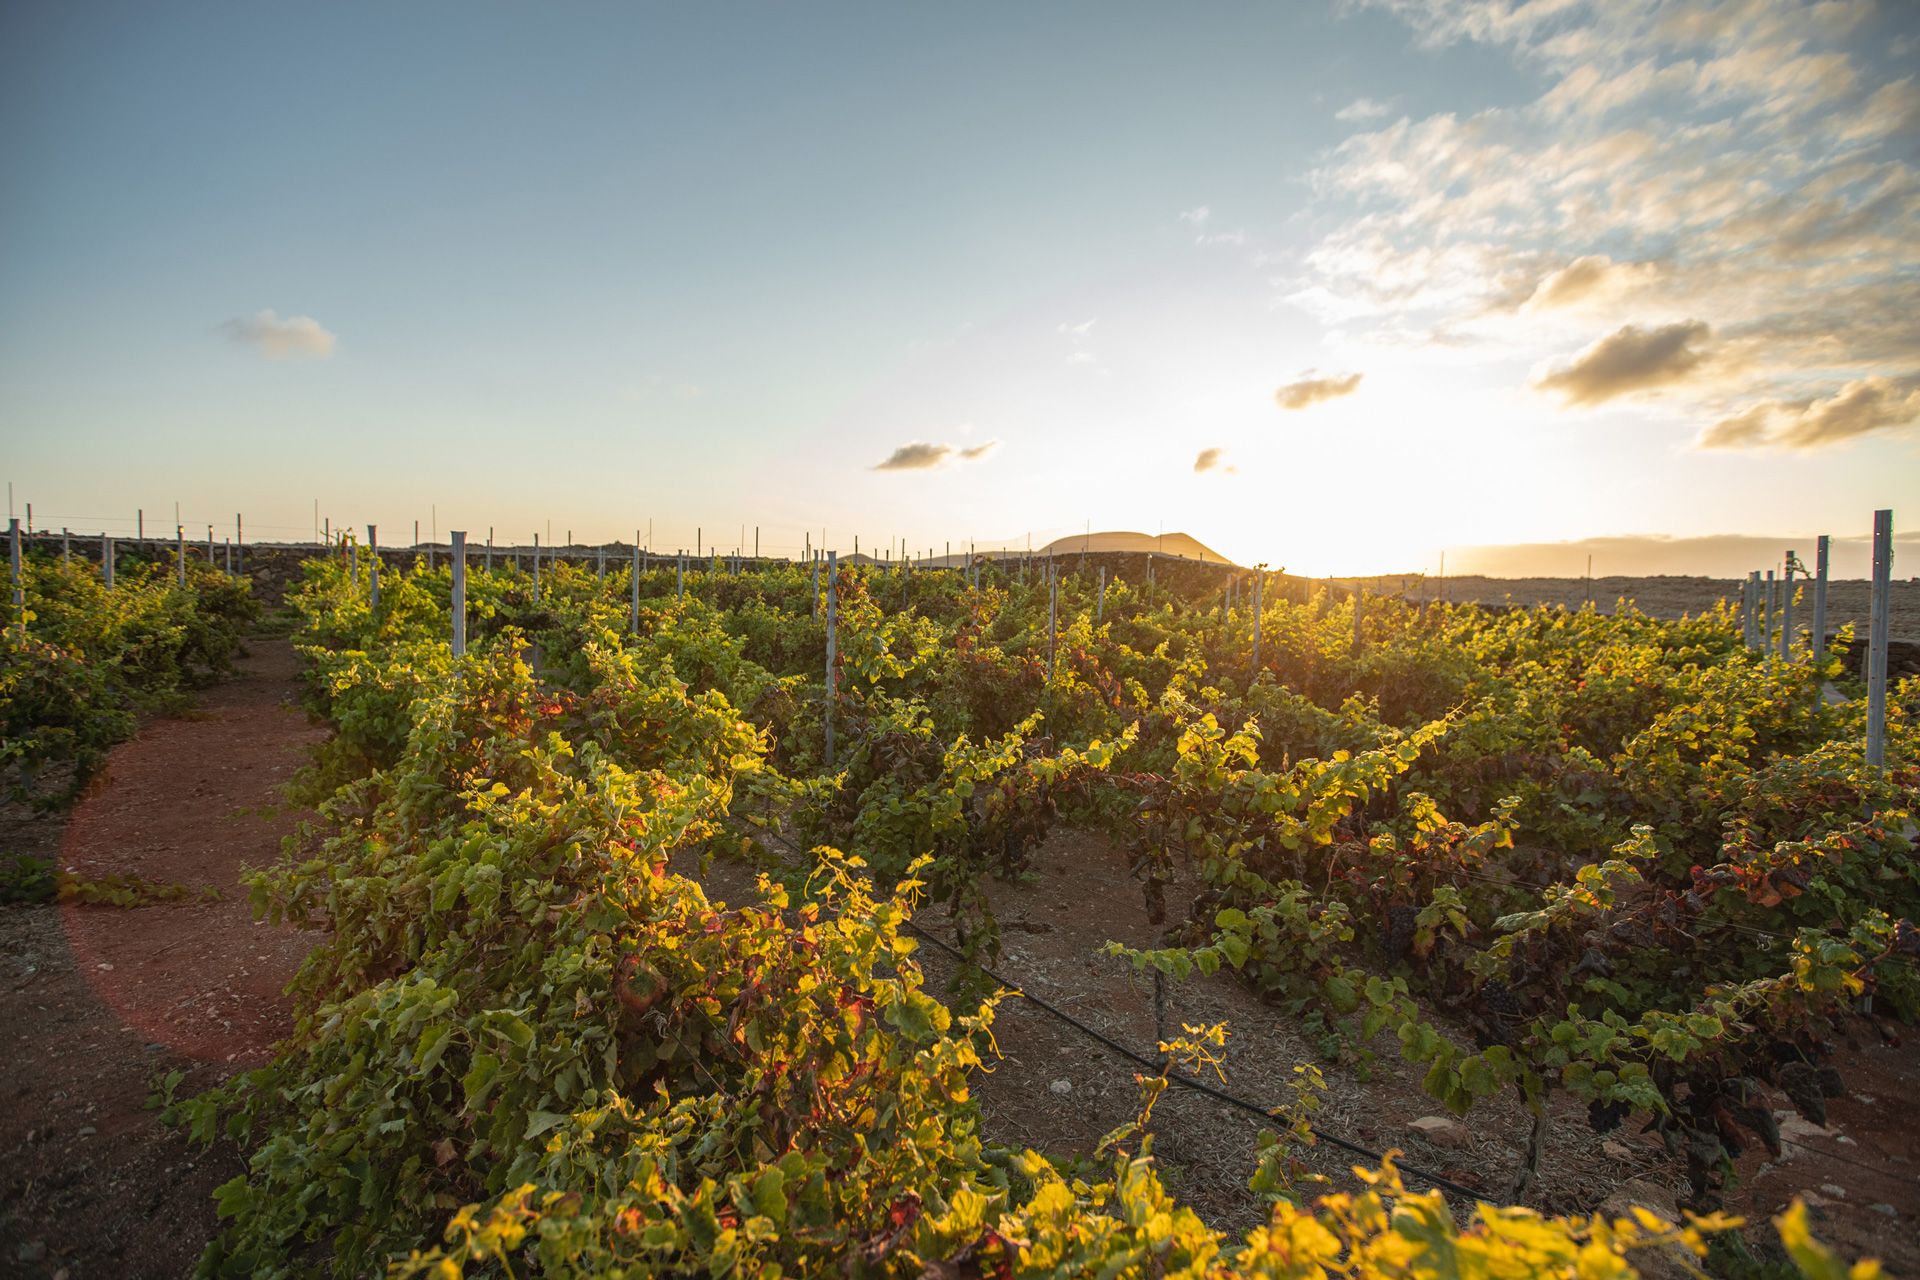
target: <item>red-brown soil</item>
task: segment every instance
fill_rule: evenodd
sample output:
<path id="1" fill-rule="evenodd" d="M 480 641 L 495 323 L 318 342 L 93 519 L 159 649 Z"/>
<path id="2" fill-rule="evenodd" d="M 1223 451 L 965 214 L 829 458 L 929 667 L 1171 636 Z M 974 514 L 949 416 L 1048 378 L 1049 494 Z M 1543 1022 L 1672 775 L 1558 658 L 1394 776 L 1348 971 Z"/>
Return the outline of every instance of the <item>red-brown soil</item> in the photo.
<path id="1" fill-rule="evenodd" d="M 279 791 L 322 735 L 295 705 L 297 659 L 285 639 L 256 640 L 237 677 L 206 692 L 186 717 L 149 722 L 135 739 L 116 748 L 86 796 L 66 819 L 7 815 L 0 836 L 12 850 L 57 858 L 62 868 L 82 878 L 131 873 L 157 883 L 217 888 L 221 898 L 128 908 L 72 905 L 0 908 L 0 1037 L 8 1060 L 0 1101 L 0 1275 L 68 1278 L 178 1276 L 188 1272 L 215 1227 L 211 1190 L 241 1170 L 231 1151 L 200 1152 L 161 1124 L 147 1103 L 158 1078 L 184 1070 L 183 1095 L 267 1060 L 273 1043 L 290 1031 L 290 1003 L 282 991 L 312 943 L 310 935 L 255 924 L 248 909 L 243 871 L 271 863 L 297 820 L 278 811 Z"/>
<path id="2" fill-rule="evenodd" d="M 1759 1147 L 1743 1156 L 1727 1209 L 1746 1218 L 1755 1253 L 1781 1260 L 1769 1219 L 1797 1195 L 1808 1200 L 1816 1233 L 1848 1258 L 1879 1256 L 1892 1274 L 1920 1274 L 1920 1123 L 1920 1068 L 1909 1051 L 1873 1042 L 1841 1049 L 1835 1061 L 1851 1093 L 1829 1104 L 1829 1130 L 1805 1128 L 1782 1096 L 1771 1100 L 1792 1140 L 1774 1162 Z M 1295 1023 L 1225 971 L 1167 986 L 1165 1018 L 1169 1031 L 1227 1021 L 1230 1032 L 1218 1083 L 1237 1096 L 1269 1107 L 1288 1102 L 1295 1064 L 1318 1064 L 1328 1085 L 1316 1121 L 1322 1129 L 1374 1150 L 1399 1149 L 1403 1160 L 1504 1202 L 1520 1168 L 1531 1122 L 1516 1100 L 1493 1098 L 1431 1140 L 1409 1122 L 1446 1113 L 1421 1089 L 1420 1071 L 1403 1062 L 1390 1035 L 1379 1038 L 1370 1070 L 1328 1062 Z M 1002 934 L 1001 976 L 1134 1052 L 1153 1054 L 1157 1032 L 1152 983 L 1102 951 L 1108 939 L 1148 948 L 1159 942 L 1124 854 L 1090 833 L 1061 829 L 1037 850 L 1024 880 L 989 886 Z M 993 1028 L 1001 1056 L 973 1081 L 989 1140 L 1037 1148 L 1056 1157 L 1091 1157 L 1102 1137 L 1137 1115 L 1137 1065 L 1021 998 L 1000 1004 Z M 1538 1179 L 1519 1202 L 1553 1213 L 1625 1212 L 1632 1201 L 1674 1218 L 1685 1189 L 1685 1169 L 1635 1124 L 1604 1135 L 1591 1131 L 1583 1104 L 1561 1092 L 1554 1096 Z M 1260 1131 L 1275 1126 L 1219 1101 L 1176 1087 L 1159 1099 L 1152 1113 L 1153 1150 L 1169 1186 L 1214 1226 L 1238 1231 L 1264 1218 L 1262 1203 L 1248 1188 Z M 722 859 L 703 877 L 713 897 L 737 901 L 753 893 L 751 873 Z M 1361 1158 L 1323 1144 L 1306 1161 L 1339 1189 L 1356 1189 L 1349 1171 Z M 956 974 L 957 965 L 938 949 L 923 943 L 916 956 L 937 991 Z M 923 908 L 915 923 L 946 942 L 955 940 L 942 912 Z M 1193 892 L 1190 884 L 1168 892 L 1169 907 L 1178 915 Z"/>
<path id="3" fill-rule="evenodd" d="M 187 718 L 154 722 L 113 754 L 103 775 L 67 821 L 0 815 L 0 838 L 10 850 L 53 856 L 78 876 L 132 873 L 156 882 L 219 888 L 219 901 L 138 907 L 0 908 L 0 1038 L 10 1062 L 0 1093 L 0 1276 L 177 1276 L 187 1273 L 215 1227 L 211 1191 L 241 1169 L 231 1150 L 197 1151 L 160 1124 L 147 1104 L 155 1079 L 185 1070 L 182 1093 L 204 1088 L 265 1059 L 290 1022 L 284 987 L 314 938 L 253 923 L 239 876 L 273 860 L 296 818 L 278 811 L 279 790 L 322 734 L 293 706 L 298 663 L 285 641 L 267 640 Z M 1830 1130 L 1795 1129 L 1782 1161 L 1749 1153 L 1730 1207 L 1758 1222 L 1799 1194 L 1809 1199 L 1817 1232 L 1848 1256 L 1879 1255 L 1894 1273 L 1920 1274 L 1920 1069 L 1909 1050 L 1864 1043 L 1840 1055 L 1850 1095 L 1831 1104 Z M 1152 946 L 1156 936 L 1122 854 L 1088 834 L 1063 830 L 1041 848 L 1025 881 L 991 887 L 1005 942 L 999 969 L 1011 980 L 1131 1048 L 1151 1052 L 1157 1031 L 1151 985 L 1100 952 L 1107 939 Z M 1006 1000 L 995 1023 L 1002 1058 L 975 1081 L 990 1138 L 1069 1156 L 1090 1156 L 1100 1137 L 1136 1113 L 1135 1065 L 1020 999 Z M 1385 1042 L 1370 1076 L 1322 1062 L 1328 1084 L 1320 1125 L 1374 1149 L 1404 1148 L 1406 1159 L 1497 1197 L 1511 1184 L 1526 1134 L 1520 1107 L 1494 1102 L 1436 1143 L 1407 1125 L 1438 1110 Z M 1155 1151 L 1171 1186 L 1220 1227 L 1246 1226 L 1260 1211 L 1245 1185 L 1262 1121 L 1201 1096 L 1175 1089 L 1154 1110 Z M 1653 1141 L 1625 1131 L 1606 1139 L 1587 1130 L 1583 1109 L 1561 1100 L 1529 1203 L 1557 1212 L 1586 1211 L 1627 1196 L 1671 1214 L 1681 1176 Z M 1225 1086 L 1256 1103 L 1283 1102 L 1295 1063 L 1322 1061 L 1298 1029 L 1229 974 L 1169 987 L 1167 1025 L 1229 1023 Z M 751 873 L 723 859 L 704 876 L 714 896 L 736 900 L 753 892 Z M 1341 1182 L 1353 1158 L 1323 1145 L 1312 1153 L 1312 1166 Z M 930 945 L 919 954 L 936 986 L 953 976 L 955 966 Z M 950 938 L 938 911 L 922 911 L 920 926 Z"/>

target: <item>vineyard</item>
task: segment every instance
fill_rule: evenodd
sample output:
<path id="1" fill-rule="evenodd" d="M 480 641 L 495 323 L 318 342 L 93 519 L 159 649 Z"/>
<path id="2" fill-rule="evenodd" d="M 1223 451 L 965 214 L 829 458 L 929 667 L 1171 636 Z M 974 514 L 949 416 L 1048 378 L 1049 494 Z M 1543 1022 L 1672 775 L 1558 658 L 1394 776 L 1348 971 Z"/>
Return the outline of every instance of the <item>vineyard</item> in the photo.
<path id="1" fill-rule="evenodd" d="M 1847 1089 L 1838 1046 L 1898 1040 L 1920 1009 L 1920 876 L 1912 803 L 1920 788 L 1920 677 L 1897 680 L 1888 696 L 1884 766 L 1865 762 L 1866 703 L 1845 664 L 1850 628 L 1823 654 L 1755 650 L 1726 606 L 1689 618 L 1410 602 L 1232 578 L 1225 589 L 1013 562 L 918 572 L 880 566 L 568 563 L 380 571 L 348 549 L 310 561 L 289 602 L 310 710 L 332 729 L 293 789 L 318 815 L 249 889 L 260 917 L 321 932 L 294 985 L 297 1024 L 271 1062 L 166 1108 L 195 1143 L 238 1143 L 248 1170 L 217 1193 L 224 1228 L 200 1264 L 207 1275 L 1206 1275 L 1625 1275 L 1694 1259 L 1717 1274 L 1849 1274 L 1812 1236 L 1802 1207 L 1741 1232 L 1729 1210 L 1746 1151 L 1781 1152 L 1780 1107 L 1818 1125 Z M 1166 1091 L 1201 1086 L 1241 1098 L 1226 1046 L 1260 1042 L 1262 1027 L 1160 1017 L 1154 1040 L 1114 1064 L 1136 1088 L 1134 1113 L 1085 1154 L 1013 1146 L 988 1129 L 975 1093 L 1001 1062 L 994 1027 L 1021 998 L 994 979 L 1010 953 L 1005 888 L 1033 880 L 1040 851 L 1069 832 L 1121 853 L 1152 935 L 1085 954 L 1174 1009 L 1188 985 L 1225 976 L 1311 1052 L 1287 1069 L 1244 1182 L 1259 1219 L 1230 1227 L 1186 1204 L 1153 1157 Z M 134 717 L 228 662 L 255 610 L 245 591 L 205 566 L 182 588 L 160 570 L 126 571 L 110 593 L 89 567 L 32 562 L 26 620 L 5 641 L 6 766 L 19 796 L 49 804 L 71 794 Z M 1474 1179 L 1393 1159 L 1314 1120 L 1331 1077 L 1366 1079 L 1399 1062 L 1442 1114 L 1524 1116 L 1517 1158 Z M 1565 1128 L 1656 1135 L 1685 1194 L 1680 1223 L 1541 1197 L 1543 1155 Z"/>
<path id="2" fill-rule="evenodd" d="M 86 563 L 51 557 L 20 560 L 17 614 L 0 655 L 0 771 L 13 798 L 42 807 L 57 807 L 73 800 L 113 744 L 133 735 L 140 714 L 182 709 L 188 691 L 229 671 L 243 634 L 259 612 L 246 586 L 202 563 L 133 555 L 120 564 L 111 584 Z"/>

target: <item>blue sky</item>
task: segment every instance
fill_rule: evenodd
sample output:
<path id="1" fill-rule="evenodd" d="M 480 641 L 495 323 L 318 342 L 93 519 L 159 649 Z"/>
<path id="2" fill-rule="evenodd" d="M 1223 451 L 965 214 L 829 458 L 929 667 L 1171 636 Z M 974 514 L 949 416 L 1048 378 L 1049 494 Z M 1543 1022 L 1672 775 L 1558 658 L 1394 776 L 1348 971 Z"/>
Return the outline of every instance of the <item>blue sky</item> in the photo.
<path id="1" fill-rule="evenodd" d="M 1430 567 L 1441 548 L 1622 534 L 1843 533 L 1920 486 L 1920 357 L 1911 344 L 1916 273 L 1910 7 L 1462 1 L 1429 5 L 543 6 L 8 5 L 0 17 L 0 406 L 8 475 L 41 524 L 127 527 L 134 509 L 290 536 L 309 528 L 314 500 L 336 521 L 545 532 L 599 540 L 651 525 L 661 548 L 759 524 L 764 543 L 989 540 L 1099 528 L 1186 528 L 1232 555 L 1319 572 Z"/>

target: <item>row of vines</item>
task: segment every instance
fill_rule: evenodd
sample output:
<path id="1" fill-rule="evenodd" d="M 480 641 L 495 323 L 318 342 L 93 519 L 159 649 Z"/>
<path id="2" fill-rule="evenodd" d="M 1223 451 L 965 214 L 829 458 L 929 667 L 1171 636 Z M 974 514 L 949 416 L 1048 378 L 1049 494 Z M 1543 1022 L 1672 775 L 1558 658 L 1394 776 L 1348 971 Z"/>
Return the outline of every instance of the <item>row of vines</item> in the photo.
<path id="1" fill-rule="evenodd" d="M 643 573 L 634 617 L 629 574 L 558 565 L 468 575 L 469 654 L 450 657 L 446 568 L 383 576 L 377 610 L 364 572 L 325 560 L 295 595 L 315 707 L 337 730 L 303 780 L 323 819 L 252 891 L 262 914 L 329 931 L 296 982 L 300 1021 L 277 1061 L 174 1110 L 201 1140 L 230 1135 L 252 1151 L 249 1173 L 225 1188 L 209 1274 L 520 1274 L 1326 1275 L 1628 1274 L 1637 1249 L 1704 1247 L 1740 1147 L 1777 1144 L 1767 1090 L 1817 1119 L 1843 1085 L 1829 1059 L 1840 1026 L 1909 1019 L 1920 1005 L 1920 880 L 1908 803 L 1920 784 L 1919 684 L 1894 689 L 1886 770 L 1863 766 L 1859 703 L 1822 696 L 1840 665 L 1752 655 L 1725 611 L 1689 620 L 1369 601 L 1357 644 L 1352 603 L 1320 592 L 1266 602 L 1257 623 L 1235 603 L 1065 575 L 1051 643 L 1047 587 L 1037 575 L 839 572 L 836 695 L 827 703 L 822 585 L 809 571 Z M 1481 1204 L 1469 1220 L 1375 1168 L 1355 1193 L 1309 1194 L 1263 1164 L 1271 1221 L 1229 1240 L 1177 1204 L 1155 1174 L 1143 1125 L 1114 1133 L 1099 1177 L 987 1142 L 968 1096 L 969 1074 L 990 1054 L 995 998 L 963 985 L 942 1001 L 924 988 L 903 923 L 916 908 L 945 911 L 976 959 L 999 947 L 983 884 L 1018 871 L 1061 822 L 1097 829 L 1130 851 L 1163 945 L 1115 953 L 1170 978 L 1231 968 L 1316 1034 L 1328 1059 L 1362 1061 L 1388 1047 L 1424 1068 L 1426 1089 L 1456 1113 L 1507 1094 L 1545 1120 L 1553 1092 L 1573 1094 L 1601 1129 L 1632 1119 L 1660 1130 L 1692 1180 L 1695 1221 L 1560 1219 Z M 754 901 L 717 905 L 669 857 L 745 857 L 764 869 Z M 1780 1225 L 1795 1260 L 1814 1274 L 1841 1274 L 1791 1214 Z M 1205 887 L 1185 913 L 1170 909 L 1167 888 L 1184 875 Z"/>
<path id="2" fill-rule="evenodd" d="M 193 561 L 183 586 L 174 563 L 124 555 L 114 586 L 105 586 L 94 566 L 38 553 L 23 558 L 18 585 L 20 604 L 10 612 L 0 642 L 0 785 L 12 800 L 52 809 L 72 802 L 116 743 L 132 735 L 140 715 L 184 707 L 190 690 L 230 670 L 244 634 L 258 613 L 247 584 Z"/>

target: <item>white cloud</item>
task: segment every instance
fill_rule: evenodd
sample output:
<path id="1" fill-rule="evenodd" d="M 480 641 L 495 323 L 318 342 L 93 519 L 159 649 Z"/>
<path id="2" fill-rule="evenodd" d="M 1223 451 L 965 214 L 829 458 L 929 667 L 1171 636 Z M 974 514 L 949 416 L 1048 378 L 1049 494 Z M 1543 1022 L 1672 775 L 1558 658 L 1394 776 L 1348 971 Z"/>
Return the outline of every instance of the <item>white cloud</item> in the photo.
<path id="1" fill-rule="evenodd" d="M 1209 206 L 1202 205 L 1180 212 L 1179 216 L 1182 220 L 1197 226 L 1205 224 L 1211 216 L 1211 210 Z"/>
<path id="2" fill-rule="evenodd" d="M 998 448 L 1000 441 L 991 440 L 978 445 L 963 447 L 945 443 L 912 442 L 897 447 L 888 458 L 871 468 L 877 471 L 907 471 L 936 469 L 944 466 L 954 459 L 977 461 L 983 459 Z"/>
<path id="3" fill-rule="evenodd" d="M 1619 263 L 1602 253 L 1581 256 L 1541 278 L 1524 303 L 1525 308 L 1532 311 L 1618 301 L 1638 287 L 1657 282 L 1660 272 L 1658 265 L 1647 263 Z"/>
<path id="4" fill-rule="evenodd" d="M 1700 321 L 1685 321 L 1647 330 L 1630 324 L 1593 342 L 1564 365 L 1539 377 L 1535 385 L 1543 390 L 1560 392 L 1569 405 L 1594 405 L 1629 393 L 1657 389 L 1693 378 L 1708 357 L 1695 346 L 1710 337 L 1710 326 Z"/>
<path id="5" fill-rule="evenodd" d="M 220 330 L 236 343 L 253 347 L 270 359 L 297 357 L 327 358 L 333 353 L 336 336 L 310 317 L 302 315 L 280 318 L 273 309 L 264 309 L 251 316 L 231 319 L 221 325 Z"/>
<path id="6" fill-rule="evenodd" d="M 1320 402 L 1349 395 L 1357 390 L 1363 375 L 1359 373 L 1341 375 L 1317 376 L 1310 370 L 1299 379 L 1276 389 L 1275 398 L 1280 408 L 1288 410 L 1300 410 Z"/>
<path id="7" fill-rule="evenodd" d="M 1237 467 L 1230 465 L 1226 462 L 1226 452 L 1224 448 L 1215 446 L 1203 449 L 1199 452 L 1193 465 L 1193 472 L 1202 474 L 1212 472 L 1229 475 L 1237 474 Z"/>
<path id="8" fill-rule="evenodd" d="M 1105 374 L 1106 370 L 1095 353 L 1087 348 L 1087 341 L 1097 322 L 1093 317 L 1077 323 L 1062 323 L 1058 325 L 1058 332 L 1067 338 L 1073 349 L 1065 357 L 1066 364 L 1085 367 Z"/>
<path id="9" fill-rule="evenodd" d="M 1335 112 L 1335 119 L 1344 122 L 1362 122 L 1379 118 L 1388 114 L 1391 109 L 1389 103 L 1362 96 Z"/>
<path id="10" fill-rule="evenodd" d="M 1608 335 L 1574 361 L 1538 379 L 1576 405 L 1658 388 L 1663 415 L 1713 426 L 1717 446 L 1780 443 L 1812 448 L 1861 435 L 1821 424 L 1799 427 L 1801 410 L 1877 378 L 1901 388 L 1920 380 L 1920 160 L 1910 142 L 1920 124 L 1920 86 L 1856 55 L 1847 35 L 1872 6 L 1864 0 L 1370 0 L 1404 18 L 1428 44 L 1474 41 L 1504 48 L 1546 84 L 1534 100 L 1514 106 L 1395 120 L 1347 138 L 1311 174 L 1319 237 L 1276 285 L 1281 296 L 1338 330 L 1349 348 L 1449 339 L 1465 358 L 1544 368 L 1598 331 Z M 1837 421 L 1884 423 L 1890 391 L 1869 411 L 1858 388 Z M 1745 419 L 1759 403 L 1788 406 Z"/>
<path id="11" fill-rule="evenodd" d="M 1773 446 L 1796 449 L 1812 449 L 1845 442 L 1873 433 L 1909 430 L 1920 424 L 1920 382 L 1871 377 L 1850 382 L 1831 395 L 1813 400 L 1760 402 L 1703 430 L 1697 444 L 1708 449 Z"/>

